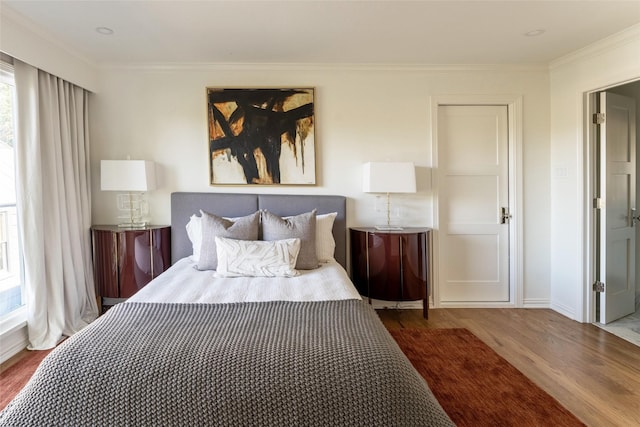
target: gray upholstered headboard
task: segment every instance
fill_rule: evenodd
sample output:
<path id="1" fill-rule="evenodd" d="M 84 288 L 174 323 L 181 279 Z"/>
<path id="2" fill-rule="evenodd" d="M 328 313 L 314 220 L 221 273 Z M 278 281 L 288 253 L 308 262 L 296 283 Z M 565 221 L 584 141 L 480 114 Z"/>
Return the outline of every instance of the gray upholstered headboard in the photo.
<path id="1" fill-rule="evenodd" d="M 247 215 L 261 209 L 266 209 L 275 214 L 282 216 L 295 215 L 308 212 L 315 208 L 318 214 L 337 212 L 337 216 L 334 223 L 333 233 L 336 243 L 335 258 L 346 270 L 346 200 L 345 196 L 321 195 L 289 195 L 255 194 L 213 193 L 177 192 L 171 194 L 171 203 L 172 263 L 191 254 L 192 247 L 187 235 L 185 227 L 192 214 L 199 214 L 199 209 L 219 216 L 234 217 Z"/>

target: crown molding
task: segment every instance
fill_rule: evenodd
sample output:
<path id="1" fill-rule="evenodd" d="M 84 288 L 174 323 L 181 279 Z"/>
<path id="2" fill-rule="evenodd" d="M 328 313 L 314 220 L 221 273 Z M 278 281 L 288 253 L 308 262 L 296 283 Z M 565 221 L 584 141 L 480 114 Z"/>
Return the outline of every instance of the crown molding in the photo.
<path id="1" fill-rule="evenodd" d="M 254 70 L 287 71 L 297 70 L 302 71 L 329 71 L 333 70 L 344 71 L 413 71 L 422 72 L 426 71 L 437 72 L 443 72 L 486 71 L 491 72 L 502 71 L 531 72 L 548 71 L 548 64 L 394 64 L 372 63 L 254 63 L 204 63 L 196 62 L 190 63 L 129 63 L 125 64 L 107 63 L 98 64 L 98 67 L 104 70 L 122 70 L 155 71 L 159 72 L 168 71 L 206 71 L 210 70 L 231 71 L 249 71 Z"/>
<path id="2" fill-rule="evenodd" d="M 614 34 L 568 54 L 550 62 L 549 69 L 551 70 L 573 62 L 578 60 L 597 56 L 609 50 L 631 43 L 640 41 L 640 24 L 637 24 L 624 30 Z"/>

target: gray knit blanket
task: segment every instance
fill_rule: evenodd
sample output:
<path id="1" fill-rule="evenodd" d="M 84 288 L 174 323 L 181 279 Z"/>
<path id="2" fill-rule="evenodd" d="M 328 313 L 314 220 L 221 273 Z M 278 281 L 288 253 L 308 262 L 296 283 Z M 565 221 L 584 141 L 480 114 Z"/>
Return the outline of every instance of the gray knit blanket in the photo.
<path id="1" fill-rule="evenodd" d="M 85 329 L 65 341 L 46 358 L 26 386 L 0 415 L 0 426 L 449 426 L 453 424 L 436 400 L 424 380 L 412 366 L 370 307 L 360 300 L 317 302 L 276 302 L 221 304 L 181 304 L 125 303 L 117 305 Z"/>

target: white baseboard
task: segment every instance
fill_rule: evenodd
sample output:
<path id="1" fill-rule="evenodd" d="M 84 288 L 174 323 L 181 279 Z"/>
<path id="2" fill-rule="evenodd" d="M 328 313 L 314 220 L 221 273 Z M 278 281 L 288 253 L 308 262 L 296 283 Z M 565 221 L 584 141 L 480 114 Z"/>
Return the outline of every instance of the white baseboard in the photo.
<path id="1" fill-rule="evenodd" d="M 528 299 L 524 299 L 523 302 L 523 308 L 544 308 L 546 309 L 551 308 L 551 304 L 550 300 L 541 298 L 539 299 L 534 298 L 530 298 Z"/>
<path id="2" fill-rule="evenodd" d="M 440 308 L 515 308 L 515 304 L 508 302 L 440 302 Z"/>
<path id="3" fill-rule="evenodd" d="M 463 303 L 445 302 L 440 305 L 441 308 L 515 308 L 514 304 L 508 302 L 500 303 L 478 302 L 465 302 Z M 372 302 L 372 306 L 376 309 L 423 309 L 423 304 L 421 300 L 415 301 L 410 301 L 398 302 L 377 300 L 373 299 Z M 531 308 L 546 309 L 550 308 L 550 301 L 547 299 L 527 299 L 523 301 L 523 308 Z M 433 304 L 431 303 L 429 308 L 433 308 Z M 367 301 L 366 297 L 363 297 L 365 301 Z"/>
<path id="4" fill-rule="evenodd" d="M 3 363 L 27 347 L 28 343 L 27 327 L 25 323 L 22 327 L 15 328 L 7 332 L 2 335 L 2 344 L 0 352 L 0 363 Z"/>
<path id="5" fill-rule="evenodd" d="M 574 310 L 570 307 L 560 304 L 556 303 L 552 303 L 549 308 L 573 320 L 576 320 L 576 314 Z"/>

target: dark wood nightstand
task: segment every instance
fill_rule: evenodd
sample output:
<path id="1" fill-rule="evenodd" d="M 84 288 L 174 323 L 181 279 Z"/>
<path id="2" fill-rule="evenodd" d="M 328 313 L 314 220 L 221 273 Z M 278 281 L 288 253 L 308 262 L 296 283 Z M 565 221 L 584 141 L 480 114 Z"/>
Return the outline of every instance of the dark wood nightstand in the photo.
<path id="1" fill-rule="evenodd" d="M 405 228 L 401 230 L 378 230 L 372 227 L 355 227 L 350 229 L 351 253 L 351 273 L 352 279 L 360 294 L 369 298 L 391 301 L 408 301 L 423 300 L 423 317 L 428 319 L 428 256 L 430 232 L 430 228 Z"/>
<path id="2" fill-rule="evenodd" d="M 101 298 L 101 308 L 109 307 L 130 297 L 170 266 L 171 235 L 169 226 L 149 226 L 137 229 L 129 229 L 111 225 L 96 225 L 91 227 L 93 253 L 94 275 L 97 295 Z"/>

